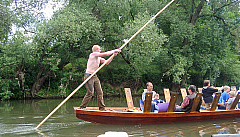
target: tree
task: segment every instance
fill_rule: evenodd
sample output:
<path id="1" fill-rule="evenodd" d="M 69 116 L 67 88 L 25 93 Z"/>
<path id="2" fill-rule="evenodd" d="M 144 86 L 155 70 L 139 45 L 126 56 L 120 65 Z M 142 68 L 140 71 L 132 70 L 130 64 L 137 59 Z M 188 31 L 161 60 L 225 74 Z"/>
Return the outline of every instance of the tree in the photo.
<path id="1" fill-rule="evenodd" d="M 37 92 L 41 91 L 41 88 L 48 77 L 55 77 L 57 72 L 61 71 L 67 64 L 73 62 L 78 58 L 86 56 L 88 52 L 85 51 L 89 49 L 98 41 L 101 36 L 100 29 L 101 26 L 92 15 L 85 10 L 81 9 L 77 9 L 76 7 L 66 7 L 66 8 L 59 10 L 50 21 L 46 22 L 42 25 L 37 28 L 38 32 L 36 34 L 33 42 L 37 45 L 38 54 L 36 55 L 38 67 L 37 68 L 38 72 L 35 78 L 34 83 L 31 89 L 32 96 L 36 95 Z"/>
<path id="2" fill-rule="evenodd" d="M 100 44 L 107 50 L 119 47 L 123 44 L 124 40 L 129 38 L 139 29 L 151 18 L 152 14 L 146 12 L 144 5 L 147 1 L 111 1 L 105 1 L 101 0 L 99 1 L 93 0 L 91 1 L 81 1 L 76 4 L 88 5 L 88 7 L 101 23 L 102 25 L 103 40 Z M 115 72 L 120 75 L 125 74 L 119 77 L 124 79 L 120 82 L 125 83 L 129 84 L 124 86 L 131 86 L 135 92 L 141 87 L 141 75 L 144 74 L 149 67 L 147 67 L 150 63 L 161 51 L 161 46 L 166 39 L 161 30 L 160 31 L 152 21 L 136 38 L 134 38 L 123 50 L 121 55 L 125 62 L 123 65 L 127 64 L 130 66 L 124 68 L 126 69 L 120 72 Z M 72 1 L 69 3 L 74 3 L 77 1 Z M 127 79 L 131 82 L 123 81 Z M 127 74 L 128 78 L 124 78 Z M 112 74 L 111 76 L 107 79 L 111 79 Z M 116 86 L 116 83 L 112 84 Z M 134 81 L 131 79 L 135 79 Z"/>
<path id="3" fill-rule="evenodd" d="M 2 46 L 0 48 L 1 73 L 0 76 L 1 84 L 6 88 L 1 91 L 2 96 L 21 96 L 29 90 L 33 97 L 40 91 L 41 95 L 47 94 L 49 92 L 63 96 L 67 94 L 66 91 L 76 87 L 79 83 L 86 67 L 87 58 L 93 44 L 99 44 L 105 50 L 110 50 L 119 47 L 150 19 L 154 15 L 169 2 L 166 0 L 145 0 L 125 1 L 113 0 L 109 1 L 101 0 L 74 0 L 66 1 L 67 5 L 57 12 L 55 12 L 53 18 L 49 20 L 44 19 L 33 12 L 33 9 L 41 9 L 43 5 L 48 2 L 45 0 L 35 2 L 31 0 L 29 1 L 9 1 L 7 2 L 2 10 L 11 12 L 1 12 L 10 17 L 9 24 L 4 24 L 3 28 L 7 31 L 0 34 Z M 186 87 L 191 83 L 201 88 L 203 79 L 210 79 L 214 86 L 225 84 L 238 84 L 239 79 L 238 77 L 239 73 L 237 69 L 228 70 L 229 66 L 238 67 L 239 55 L 239 0 L 223 1 L 217 0 L 213 1 L 199 0 L 180 0 L 173 3 L 166 9 L 140 33 L 122 49 L 121 56 L 114 57 L 114 61 L 108 66 L 103 68 L 98 74 L 107 93 L 114 93 L 114 90 L 123 91 L 122 87 L 130 87 L 136 94 L 149 80 L 154 83 L 156 92 L 165 88 L 171 88 L 172 91 L 178 91 L 180 87 Z M 13 24 L 24 34 L 17 33 L 10 36 L 8 28 Z M 60 87 L 62 93 L 56 93 Z M 5 65 L 13 63 L 12 67 Z M 27 37 L 32 35 L 32 39 Z"/>
<path id="4" fill-rule="evenodd" d="M 29 90 L 28 83 L 29 85 L 28 77 L 26 78 L 26 74 L 28 75 L 28 66 L 34 65 L 33 64 L 33 56 L 31 56 L 35 53 L 33 47 L 32 49 L 31 45 L 26 43 L 30 38 L 25 36 L 20 32 L 16 32 L 16 33 L 13 38 L 9 41 L 8 42 L 8 46 L 4 46 L 2 50 L 2 56 L 0 56 L 0 74 L 1 88 L 0 92 L 3 97 L 2 99 L 9 99 L 10 97 L 15 98 L 22 98 L 27 96 L 25 92 Z"/>
<path id="5" fill-rule="evenodd" d="M 228 31 L 232 27 L 226 24 L 228 19 L 226 15 L 230 12 L 234 12 L 233 7 L 236 8 L 235 4 L 239 4 L 239 1 L 208 1 L 188 0 L 179 0 L 176 5 L 172 5 L 173 10 L 160 18 L 160 20 L 166 20 L 158 27 L 163 28 L 164 32 L 168 32 L 169 36 L 169 42 L 166 46 L 170 56 L 171 60 L 171 66 L 169 70 L 164 74 L 170 77 L 173 83 L 172 88 L 173 91 L 178 91 L 180 87 L 184 86 L 189 82 L 198 86 L 202 86 L 202 79 L 209 79 L 214 82 L 216 87 L 216 78 L 218 78 L 220 73 L 221 61 L 225 56 L 222 52 L 229 46 L 237 46 L 233 43 L 229 44 L 228 45 L 229 39 L 235 39 L 237 38 L 231 34 L 235 31 Z M 233 18 L 235 19 L 230 20 L 237 20 L 237 18 Z M 162 26 L 166 24 L 166 26 Z"/>
<path id="6" fill-rule="evenodd" d="M 37 1 L 33 0 L 5 0 L 0 2 L 0 22 L 1 28 L 0 37 L 0 41 L 3 45 L 8 40 L 9 36 L 13 34 L 16 30 L 15 29 L 23 31 L 25 31 L 25 33 L 34 33 L 35 24 L 38 22 L 41 22 L 44 18 L 42 11 L 41 11 L 48 2 L 47 0 L 41 0 Z M 15 27 L 14 28 L 14 29 L 11 28 Z"/>
<path id="7" fill-rule="evenodd" d="M 221 61 L 226 56 L 221 52 L 228 46 L 237 46 L 233 43 L 227 44 L 232 38 L 235 41 L 240 38 L 237 37 L 238 21 L 237 15 L 239 10 L 239 1 L 217 1 L 181 0 L 174 3 L 159 16 L 153 23 L 158 26 L 158 30 L 161 34 L 161 30 L 168 36 L 169 41 L 164 43 L 164 47 L 159 48 L 158 56 L 150 51 L 147 55 L 151 53 L 153 61 L 149 62 L 148 75 L 143 70 L 140 74 L 136 74 L 140 77 L 143 75 L 147 77 L 152 76 L 151 71 L 149 74 L 149 68 L 160 75 L 162 77 L 156 76 L 161 79 L 161 85 L 171 85 L 171 89 L 174 91 L 178 91 L 180 87 L 187 87 L 188 82 L 189 83 L 197 84 L 198 86 L 202 86 L 202 79 L 209 79 L 215 83 L 218 76 L 219 78 Z M 118 47 L 121 44 L 123 39 L 129 37 L 124 35 L 126 33 L 131 34 L 135 31 L 130 32 L 134 27 L 127 29 L 120 29 L 121 27 L 125 28 L 128 23 L 134 21 L 147 10 L 149 15 L 155 15 L 168 1 L 151 0 L 133 1 L 81 1 L 77 4 L 86 4 L 92 12 L 102 23 L 104 35 L 103 46 L 110 49 Z M 147 67 L 141 65 L 141 61 L 136 61 L 136 55 L 140 60 L 148 58 L 141 58 L 141 54 L 129 54 L 130 52 L 124 53 L 125 47 L 122 53 L 123 58 L 133 69 L 128 72 L 147 69 Z M 140 82 L 142 80 L 137 80 L 135 84 Z M 162 70 L 161 71 L 154 71 L 155 69 Z M 158 65 L 158 68 L 151 67 Z M 131 56 L 135 60 L 130 60 Z M 229 21 L 233 23 L 226 23 Z M 76 1 L 70 1 L 73 3 Z"/>
<path id="8" fill-rule="evenodd" d="M 1 3 L 0 1 L 0 25 L 1 29 L 0 34 L 0 39 L 1 45 L 4 45 L 7 39 L 7 34 L 10 32 L 11 28 L 11 16 L 12 16 L 9 8 L 8 7 L 9 3 L 7 2 L 2 1 Z M 1 49 L 0 51 L 1 53 Z"/>

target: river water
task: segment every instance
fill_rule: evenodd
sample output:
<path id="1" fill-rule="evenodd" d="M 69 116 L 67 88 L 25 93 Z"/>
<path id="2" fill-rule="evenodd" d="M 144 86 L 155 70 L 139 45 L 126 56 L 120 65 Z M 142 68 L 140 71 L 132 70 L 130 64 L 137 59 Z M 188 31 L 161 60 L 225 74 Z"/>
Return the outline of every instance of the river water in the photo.
<path id="1" fill-rule="evenodd" d="M 225 120 L 218 119 L 220 120 L 198 122 L 176 123 L 164 124 L 142 125 L 108 125 L 96 124 L 84 121 L 79 119 L 74 116 L 73 106 L 79 106 L 82 100 L 83 99 L 70 99 L 61 107 L 42 125 L 41 125 L 37 131 L 35 128 L 57 105 L 63 101 L 63 99 L 55 99 L 49 100 L 43 99 L 45 100 L 22 100 L 0 101 L 0 136 L 4 137 L 21 136 L 31 137 L 64 136 L 98 137 L 97 136 L 109 131 L 125 132 L 131 137 L 146 137 L 150 136 L 155 137 L 180 137 L 184 136 L 191 137 L 209 137 L 214 134 L 221 134 L 225 133 L 232 134 L 237 134 L 240 130 L 240 118 L 237 118 Z M 127 106 L 126 99 L 124 98 L 104 98 L 105 104 L 108 107 Z M 97 99 L 92 99 L 88 106 L 97 106 Z M 138 106 L 139 104 L 138 100 L 141 98 L 134 98 L 134 105 Z"/>

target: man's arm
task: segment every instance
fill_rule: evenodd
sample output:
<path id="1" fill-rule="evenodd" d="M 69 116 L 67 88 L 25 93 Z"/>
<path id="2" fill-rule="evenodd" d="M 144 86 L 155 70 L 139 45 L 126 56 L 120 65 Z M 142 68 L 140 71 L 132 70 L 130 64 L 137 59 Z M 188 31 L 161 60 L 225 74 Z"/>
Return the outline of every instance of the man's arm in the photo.
<path id="1" fill-rule="evenodd" d="M 185 98 L 182 104 L 181 105 L 182 108 L 185 108 L 188 104 L 189 106 L 189 97 L 185 97 Z"/>
<path id="2" fill-rule="evenodd" d="M 112 54 L 114 54 L 115 57 L 118 54 L 118 52 L 121 52 L 121 50 L 120 49 L 116 49 L 116 50 L 108 51 L 108 52 L 104 52 L 103 54 L 109 54 L 110 52 L 113 52 Z M 103 63 L 106 61 L 105 59 L 100 57 L 100 62 Z M 108 65 L 112 61 L 113 58 L 110 59 L 110 60 L 105 64 Z M 102 53 L 99 53 L 99 54 L 102 54 Z M 108 52 L 109 52 L 109 53 Z M 111 54 L 110 54 L 111 55 Z"/>
<path id="3" fill-rule="evenodd" d="M 214 93 L 220 91 L 217 89 L 213 89 L 215 88 L 208 87 L 208 88 L 207 92 L 210 93 Z"/>
<path id="4" fill-rule="evenodd" d="M 113 54 L 118 55 L 116 54 L 122 51 L 120 49 L 116 49 L 114 50 L 113 50 L 105 52 L 100 52 L 102 53 L 98 52 L 94 52 L 94 56 L 100 57 L 109 56 Z"/>
<path id="5" fill-rule="evenodd" d="M 103 63 L 106 61 L 105 59 L 100 57 L 100 62 Z M 113 58 L 112 58 L 105 64 L 107 65 L 111 62 Z"/>

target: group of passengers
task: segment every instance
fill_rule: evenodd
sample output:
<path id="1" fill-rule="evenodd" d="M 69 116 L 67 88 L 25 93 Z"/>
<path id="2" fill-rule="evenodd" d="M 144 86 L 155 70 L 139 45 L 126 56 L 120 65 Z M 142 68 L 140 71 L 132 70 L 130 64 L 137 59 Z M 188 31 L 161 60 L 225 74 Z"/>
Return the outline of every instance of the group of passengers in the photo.
<path id="1" fill-rule="evenodd" d="M 229 110 L 231 106 L 231 105 L 235 99 L 236 93 L 235 95 L 235 91 L 230 91 L 230 87 L 228 86 L 224 86 L 224 92 L 222 92 L 221 96 L 218 103 L 218 108 L 221 109 L 225 109 Z"/>
<path id="2" fill-rule="evenodd" d="M 236 97 L 236 92 L 234 91 L 230 91 L 230 87 L 229 86 L 225 86 L 218 89 L 217 89 L 210 87 L 210 80 L 204 80 L 202 91 L 202 98 L 197 106 L 197 107 L 196 111 L 200 111 L 200 107 L 202 109 L 210 110 L 212 102 L 213 102 L 214 94 L 216 92 L 220 92 L 222 93 L 219 100 L 218 105 L 218 109 L 226 109 L 226 110 L 230 109 L 231 106 Z M 142 111 L 144 108 L 145 94 L 151 92 L 152 94 L 152 99 L 151 108 L 151 112 L 166 112 L 169 104 L 169 102 L 167 103 L 160 99 L 159 98 L 159 94 L 158 94 L 154 91 L 153 90 L 153 85 L 151 82 L 147 82 L 146 86 L 147 88 L 142 94 L 142 100 L 140 100 L 140 107 Z M 197 94 L 195 85 L 191 85 L 188 87 L 188 91 L 189 95 L 186 96 L 180 106 L 175 106 L 175 112 L 184 112 L 189 113 L 191 110 L 193 105 L 194 99 L 195 98 Z M 237 104 L 239 105 L 238 108 L 240 108 L 240 102 Z M 203 102 L 206 105 L 202 106 Z"/>
<path id="3" fill-rule="evenodd" d="M 235 90 L 230 91 L 230 87 L 229 86 L 225 86 L 218 89 L 212 88 L 210 86 L 210 80 L 204 80 L 204 86 L 202 90 L 203 96 L 203 101 L 204 99 L 206 109 L 208 110 L 212 107 L 211 106 L 213 99 L 213 97 L 215 92 L 221 92 L 221 94 L 220 98 L 218 102 L 218 109 L 224 109 L 228 110 L 230 109 L 232 104 L 235 99 L 238 92 L 234 91 Z"/>

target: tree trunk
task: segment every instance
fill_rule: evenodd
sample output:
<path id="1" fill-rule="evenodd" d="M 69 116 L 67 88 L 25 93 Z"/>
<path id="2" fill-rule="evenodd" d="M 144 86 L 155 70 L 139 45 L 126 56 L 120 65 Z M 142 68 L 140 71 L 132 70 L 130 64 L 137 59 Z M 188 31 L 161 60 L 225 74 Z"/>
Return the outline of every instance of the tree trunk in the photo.
<path id="1" fill-rule="evenodd" d="M 141 87 L 141 78 L 137 77 L 136 78 L 134 84 L 132 90 L 133 88 L 134 93 L 137 94 L 137 92 Z"/>
<path id="2" fill-rule="evenodd" d="M 180 90 L 180 84 L 172 83 L 172 86 L 171 91 L 174 92 L 178 93 Z"/>
<path id="3" fill-rule="evenodd" d="M 36 92 L 40 92 L 41 90 L 41 88 L 46 79 L 51 76 L 51 74 L 55 73 L 52 71 L 48 71 L 43 77 L 42 75 L 45 69 L 43 65 L 40 65 L 40 70 L 38 74 L 32 87 L 30 93 L 31 91 L 31 96 L 33 97 L 40 96 L 36 94 L 38 93 Z"/>
<path id="4" fill-rule="evenodd" d="M 193 15 L 194 16 L 190 17 L 190 23 L 193 25 L 195 25 L 197 20 L 199 17 L 199 15 L 206 1 L 207 0 L 201 0 L 201 1 L 197 7 L 195 11 L 195 13 L 192 13 Z M 194 4 L 194 2 L 190 3 L 193 4 Z M 193 12 L 193 10 L 191 11 Z"/>
<path id="5" fill-rule="evenodd" d="M 36 93 L 41 91 L 41 87 L 45 81 L 47 79 L 48 75 L 45 75 L 45 76 L 38 79 L 36 79 L 35 84 L 34 82 L 33 86 L 31 90 L 31 94 L 33 98 L 34 97 L 38 94 Z"/>
<path id="6" fill-rule="evenodd" d="M 182 79 L 180 83 L 180 84 L 173 83 L 172 86 L 172 87 L 171 91 L 176 92 L 180 92 L 180 87 L 181 89 L 182 85 L 186 85 L 186 79 L 187 75 L 185 73 L 182 77 Z"/>
<path id="7" fill-rule="evenodd" d="M 21 89 L 24 94 L 24 99 L 26 97 L 25 88 L 25 84 L 24 86 L 25 80 L 25 73 L 23 71 L 23 65 L 20 66 L 20 68 L 19 66 L 15 72 L 15 78 L 16 78 L 18 82 L 19 88 L 21 88 Z"/>
<path id="8" fill-rule="evenodd" d="M 139 76 L 137 68 L 131 63 L 129 59 L 127 59 L 127 58 L 122 52 L 120 53 L 125 62 L 132 68 L 134 69 L 135 77 L 136 75 L 135 82 L 130 86 L 132 90 L 136 95 L 137 93 L 137 92 L 141 87 L 141 78 Z"/>

